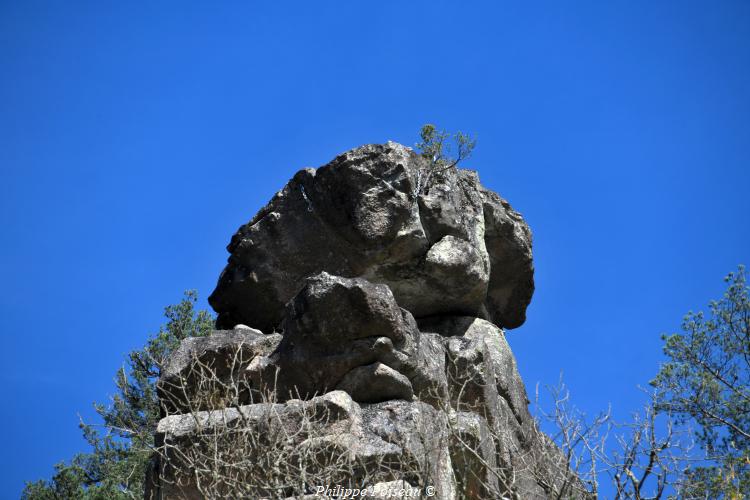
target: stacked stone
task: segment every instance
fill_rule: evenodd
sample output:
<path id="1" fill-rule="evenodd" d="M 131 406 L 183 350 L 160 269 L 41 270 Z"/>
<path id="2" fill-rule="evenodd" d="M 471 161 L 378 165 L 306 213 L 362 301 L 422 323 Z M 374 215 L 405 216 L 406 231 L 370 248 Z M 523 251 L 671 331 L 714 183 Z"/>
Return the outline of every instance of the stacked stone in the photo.
<path id="1" fill-rule="evenodd" d="M 197 431 L 246 428 L 258 433 L 274 432 L 258 423 L 269 413 L 291 420 L 325 408 L 328 415 L 314 436 L 342 448 L 352 461 L 370 468 L 349 478 L 350 484 L 377 489 L 389 484 L 429 485 L 437 498 L 544 498 L 556 479 L 549 469 L 550 443 L 536 429 L 528 408 L 527 395 L 503 330 L 521 326 L 534 289 L 530 229 L 504 199 L 483 187 L 474 171 L 449 169 L 430 177 L 431 185 L 421 185 L 430 164 L 409 148 L 390 142 L 382 145 L 366 145 L 344 153 L 322 168 L 300 170 L 279 193 L 233 236 L 228 247 L 230 258 L 209 301 L 218 314 L 217 329 L 210 337 L 186 339 L 173 355 L 158 385 L 166 416 L 158 426 L 157 442 L 168 452 L 155 462 L 149 496 L 165 498 L 201 498 L 199 484 L 174 479 L 182 471 L 168 460 L 194 444 Z M 199 381 L 208 373 L 219 383 L 208 396 Z M 422 476 L 413 474 L 413 464 L 424 464 Z M 299 447 L 310 443 L 310 435 L 300 436 Z"/>

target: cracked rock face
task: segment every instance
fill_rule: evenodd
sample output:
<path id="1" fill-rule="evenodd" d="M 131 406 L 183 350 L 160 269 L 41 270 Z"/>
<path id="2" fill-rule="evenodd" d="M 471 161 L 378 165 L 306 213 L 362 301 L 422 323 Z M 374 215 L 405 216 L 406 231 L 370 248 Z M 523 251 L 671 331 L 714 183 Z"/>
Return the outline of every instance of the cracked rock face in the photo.
<path id="1" fill-rule="evenodd" d="M 433 177 L 429 186 L 420 186 L 428 165 L 409 148 L 390 142 L 383 145 L 367 145 L 348 151 L 321 168 L 300 170 L 255 217 L 237 231 L 227 248 L 230 258 L 209 301 L 218 314 L 217 327 L 226 329 L 242 323 L 269 333 L 279 327 L 285 305 L 300 290 L 306 278 L 323 271 L 343 277 L 359 277 L 389 286 L 399 305 L 418 317 L 452 314 L 478 316 L 510 329 L 522 325 L 534 289 L 530 231 L 520 215 L 504 200 L 481 185 L 475 172 L 452 169 Z"/>
<path id="2" fill-rule="evenodd" d="M 276 393 L 282 398 L 298 396 L 308 397 L 331 390 L 341 384 L 372 402 L 387 400 L 392 395 L 412 395 L 411 383 L 396 370 L 412 371 L 418 357 L 416 346 L 420 337 L 416 322 L 409 312 L 399 307 L 387 285 L 371 283 L 363 279 L 350 279 L 333 276 L 324 272 L 307 279 L 305 285 L 286 307 L 283 322 L 283 339 L 266 366 L 265 379 L 270 386 L 273 373 Z M 384 393 L 369 391 L 370 397 L 365 396 L 369 390 L 362 383 L 365 373 Z M 375 363 L 383 366 L 365 368 Z"/>
<path id="3" fill-rule="evenodd" d="M 217 330 L 207 337 L 185 339 L 171 357 L 157 386 L 164 414 L 155 436 L 159 453 L 149 474 L 147 498 L 259 497 L 280 498 L 312 498 L 314 481 L 369 488 L 373 497 L 391 486 L 433 486 L 437 499 L 548 498 L 557 483 L 571 480 L 555 474 L 561 455 L 538 430 L 528 410 L 527 395 L 503 329 L 521 326 L 534 289 L 530 230 L 504 199 L 481 186 L 474 172 L 450 169 L 427 186 L 421 185 L 428 165 L 410 149 L 391 142 L 355 148 L 320 168 L 301 170 L 260 212 L 231 238 L 229 260 L 209 301 L 218 313 Z"/>
<path id="4" fill-rule="evenodd" d="M 317 461 L 305 471 L 313 476 L 319 468 L 327 468 L 340 472 L 329 478 L 337 484 L 346 486 L 367 485 L 374 487 L 380 483 L 398 481 L 417 475 L 428 477 L 439 499 L 456 498 L 456 481 L 450 466 L 449 442 L 446 433 L 429 431 L 445 416 L 430 406 L 420 402 L 395 401 L 360 407 L 344 391 L 334 391 L 308 401 L 292 400 L 283 405 L 262 403 L 220 410 L 170 416 L 161 420 L 157 429 L 156 442 L 167 450 L 168 459 L 162 459 L 158 472 L 162 487 L 150 493 L 155 497 L 198 500 L 206 497 L 285 498 L 284 480 L 297 479 L 294 459 L 313 457 L 317 450 L 324 450 Z M 231 480 L 202 491 L 189 465 L 201 461 L 204 456 L 219 452 L 228 457 L 227 449 L 237 457 L 266 453 L 282 455 L 287 461 L 265 476 L 265 482 L 252 481 L 263 471 L 255 471 L 252 463 L 236 469 Z M 248 487 L 236 486 L 237 481 Z"/>

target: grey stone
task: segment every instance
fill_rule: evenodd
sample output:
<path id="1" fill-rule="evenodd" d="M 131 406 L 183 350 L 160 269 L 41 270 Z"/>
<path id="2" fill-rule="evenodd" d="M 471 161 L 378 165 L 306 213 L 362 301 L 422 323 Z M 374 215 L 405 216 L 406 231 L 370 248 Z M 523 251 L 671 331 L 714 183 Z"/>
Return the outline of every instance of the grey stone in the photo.
<path id="1" fill-rule="evenodd" d="M 409 399 L 415 394 L 423 400 L 436 404 L 448 394 L 444 360 L 446 356 L 439 335 L 431 334 L 422 337 L 412 316 L 397 305 L 388 287 L 382 284 L 373 284 L 363 279 L 348 279 L 322 273 L 308 279 L 305 285 L 285 309 L 283 334 L 264 335 L 260 332 L 243 329 L 215 332 L 211 337 L 185 340 L 175 353 L 159 385 L 163 402 L 172 402 L 168 413 L 214 408 L 230 404 L 246 404 L 272 392 L 277 400 L 314 397 L 337 387 L 346 390 L 359 402 L 375 402 L 398 398 Z M 205 387 L 199 391 L 197 380 L 208 373 L 220 380 L 211 387 L 215 394 L 206 394 Z M 187 398 L 200 393 L 202 405 L 188 404 Z M 211 368 L 210 373 L 200 368 Z"/>
<path id="2" fill-rule="evenodd" d="M 166 415 L 159 423 L 156 436 L 158 453 L 148 471 L 147 498 L 260 497 L 314 498 L 313 478 L 338 487 L 368 488 L 376 498 L 391 488 L 432 487 L 439 499 L 547 499 L 562 482 L 576 483 L 572 498 L 585 498 L 584 490 L 567 471 L 564 456 L 538 428 L 528 409 L 528 397 L 503 329 L 521 326 L 534 290 L 531 232 L 522 218 L 503 198 L 482 186 L 475 172 L 452 168 L 428 177 L 429 164 L 410 149 L 391 142 L 352 149 L 319 169 L 303 169 L 230 239 L 229 260 L 209 301 L 218 313 L 217 326 L 228 329 L 204 338 L 188 339 L 174 352 L 157 387 Z M 210 467 L 197 468 L 188 459 L 196 454 L 220 458 L 216 475 Z M 205 488 L 218 478 L 224 478 L 209 492 Z M 214 385 L 202 383 L 210 375 Z"/>
<path id="3" fill-rule="evenodd" d="M 452 466 L 449 446 L 451 442 L 447 418 L 444 413 L 425 403 L 394 400 L 375 404 L 362 406 L 363 426 L 367 434 L 373 435 L 385 442 L 396 445 L 400 450 L 399 462 L 397 466 L 399 479 L 404 479 L 413 484 L 429 485 L 434 488 L 436 498 L 447 499 L 457 498 L 456 484 Z"/>
<path id="4" fill-rule="evenodd" d="M 487 396 L 487 390 L 491 389 L 503 398 L 515 417 L 520 422 L 529 421 L 531 417 L 528 411 L 528 398 L 512 352 L 502 329 L 487 321 L 479 318 L 451 316 L 430 318 L 420 321 L 419 326 L 423 332 L 435 332 L 443 336 L 449 361 L 449 382 L 456 394 L 463 388 L 465 399 L 496 399 L 496 396 Z"/>
<path id="5" fill-rule="evenodd" d="M 218 313 L 217 326 L 226 329 L 242 323 L 269 332 L 279 327 L 285 304 L 300 290 L 306 277 L 325 271 L 344 277 L 363 277 L 373 282 L 388 284 L 399 304 L 417 317 L 444 314 L 460 314 L 486 317 L 507 328 L 521 325 L 533 288 L 530 232 L 520 216 L 505 201 L 482 187 L 475 172 L 452 169 L 434 177 L 429 187 L 417 189 L 429 165 L 409 148 L 391 142 L 381 145 L 367 145 L 346 152 L 321 168 L 300 170 L 255 217 L 237 231 L 227 248 L 230 258 L 209 301 Z"/>
<path id="6" fill-rule="evenodd" d="M 309 397 L 335 388 L 349 372 L 357 368 L 379 362 L 397 371 L 412 371 L 408 368 L 417 363 L 416 348 L 419 342 L 419 331 L 411 315 L 397 305 L 389 288 L 382 284 L 373 284 L 363 279 L 348 279 L 330 275 L 324 272 L 309 278 L 302 289 L 286 307 L 283 324 L 283 338 L 266 369 L 267 374 L 273 372 L 276 383 L 276 393 L 283 399 L 289 397 Z M 377 399 L 373 386 L 366 398 Z M 358 371 L 361 378 L 367 371 Z M 397 394 L 405 395 L 402 388 Z M 387 399 L 385 393 L 380 400 Z"/>
<path id="7" fill-rule="evenodd" d="M 534 291 L 534 270 L 532 258 L 532 233 L 520 214 L 512 209 L 509 203 L 494 192 L 480 186 L 485 224 L 485 242 L 490 259 L 491 273 L 488 287 L 487 306 L 490 320 L 504 328 L 515 328 L 524 323 L 526 318 L 526 310 Z"/>
<path id="8" fill-rule="evenodd" d="M 476 413 L 468 412 L 456 412 L 454 416 L 453 429 L 449 446 L 453 470 L 456 477 L 457 488 L 461 498 L 474 498 L 479 499 L 492 498 L 500 494 L 511 494 L 510 480 L 504 477 L 504 472 L 497 464 L 495 444 L 491 430 L 485 419 Z"/>
<path id="9" fill-rule="evenodd" d="M 294 449 L 305 455 L 317 449 L 329 450 L 320 456 L 316 466 L 324 470 L 330 460 L 347 470 L 345 476 L 329 478 L 344 486 L 373 487 L 379 484 L 405 481 L 434 486 L 437 498 L 454 499 L 456 495 L 444 418 L 435 408 L 420 402 L 395 401 L 360 407 L 343 391 L 334 391 L 308 401 L 291 400 L 283 404 L 257 404 L 221 410 L 170 416 L 161 420 L 157 426 L 156 443 L 162 453 L 154 466 L 154 483 L 157 487 L 150 492 L 152 498 L 200 498 L 226 495 L 247 497 L 278 496 L 280 491 L 267 491 L 268 485 L 257 481 L 252 475 L 263 462 L 262 453 L 282 455 Z M 195 471 L 186 464 L 198 456 L 204 471 L 210 471 L 223 466 L 228 455 L 216 459 L 215 450 L 237 457 L 246 457 L 244 467 L 235 471 L 233 489 L 222 483 L 214 485 L 211 473 Z M 307 472 L 314 479 L 320 469 L 310 468 Z M 330 454 L 331 446 L 339 451 Z M 277 439 L 281 435 L 290 439 Z"/>
<path id="10" fill-rule="evenodd" d="M 377 362 L 372 364 L 355 368 L 348 372 L 338 384 L 336 389 L 345 391 L 356 401 L 366 403 L 375 403 L 395 399 L 411 400 L 413 395 L 413 388 L 407 377 L 384 364 Z"/>
<path id="11" fill-rule="evenodd" d="M 183 340 L 178 348 L 172 353 L 157 384 L 157 393 L 166 413 L 181 413 L 250 403 L 253 396 L 251 383 L 245 381 L 244 370 L 255 359 L 271 353 L 281 341 L 281 335 L 265 335 L 260 331 L 248 328 L 213 332 L 206 337 L 189 337 Z"/>
<path id="12" fill-rule="evenodd" d="M 416 357 L 408 363 L 402 364 L 401 369 L 409 378 L 417 398 L 438 408 L 442 407 L 444 402 L 448 397 L 448 384 L 446 366 L 446 355 L 442 337 L 438 334 L 420 332 L 416 348 Z"/>

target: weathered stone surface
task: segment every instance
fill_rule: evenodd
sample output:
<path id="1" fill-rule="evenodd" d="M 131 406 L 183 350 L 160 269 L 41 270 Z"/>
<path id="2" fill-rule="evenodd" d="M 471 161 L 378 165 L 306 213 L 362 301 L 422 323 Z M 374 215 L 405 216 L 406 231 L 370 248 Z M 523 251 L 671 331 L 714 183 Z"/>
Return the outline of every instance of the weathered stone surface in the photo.
<path id="1" fill-rule="evenodd" d="M 497 463 L 492 431 L 484 418 L 473 412 L 456 412 L 454 419 L 449 447 L 452 465 L 455 476 L 460 498 L 474 498 L 479 499 L 492 498 L 500 494 L 510 493 L 509 481 L 505 478 L 504 473 Z"/>
<path id="2" fill-rule="evenodd" d="M 308 440 L 333 436 L 345 443 L 348 436 L 362 433 L 361 409 L 343 392 L 335 391 L 309 401 L 292 400 L 284 404 L 263 403 L 224 409 L 169 416 L 162 419 L 157 426 L 156 443 L 162 450 L 151 474 L 159 479 L 151 482 L 157 486 L 149 492 L 151 499 L 192 499 L 233 497 L 258 498 L 265 496 L 278 499 L 281 492 L 270 488 L 292 478 L 288 476 L 296 472 L 293 467 L 276 473 L 266 474 L 266 467 L 273 465 L 273 461 L 291 461 Z M 243 457 L 261 456 L 265 453 L 269 458 L 245 461 Z M 223 471 L 222 480 L 216 480 L 211 473 Z"/>
<path id="3" fill-rule="evenodd" d="M 350 279 L 330 275 L 324 272 L 309 278 L 302 289 L 286 307 L 283 322 L 283 339 L 273 353 L 256 359 L 247 366 L 246 375 L 256 386 L 272 387 L 279 399 L 314 396 L 341 386 L 359 402 L 374 402 L 397 398 L 410 399 L 415 393 L 427 401 L 448 394 L 443 363 L 443 347 L 431 337 L 423 339 L 411 314 L 398 306 L 389 288 L 382 284 L 374 284 L 360 278 Z M 363 368 L 377 363 L 378 369 Z"/>
<path id="4" fill-rule="evenodd" d="M 308 278 L 300 291 L 287 305 L 282 323 L 283 334 L 266 335 L 244 328 L 215 333 L 210 337 L 185 341 L 167 370 L 169 377 L 183 376 L 195 360 L 219 359 L 234 360 L 232 380 L 272 390 L 273 396 L 286 404 L 259 404 L 166 418 L 159 424 L 160 435 L 182 451 L 194 445 L 196 430 L 221 426 L 224 439 L 231 437 L 235 424 L 274 436 L 293 426 L 303 417 L 316 414 L 305 410 L 311 403 L 333 413 L 308 430 L 296 447 L 306 456 L 349 456 L 359 464 L 340 479 L 355 487 L 363 488 L 364 472 L 383 481 L 406 479 L 424 487 L 425 473 L 433 486 L 442 488 L 445 498 L 489 498 L 506 492 L 509 498 L 546 498 L 544 486 L 563 479 L 551 473 L 545 476 L 544 467 L 559 467 L 554 450 L 541 438 L 528 411 L 526 393 L 503 330 L 485 320 L 466 316 L 424 317 L 418 325 L 409 312 L 399 307 L 388 287 L 359 278 L 349 279 L 322 273 Z M 324 394 L 307 402 L 293 398 Z M 261 453 L 272 444 L 255 443 Z M 275 425 L 267 420 L 269 412 L 277 417 Z M 159 473 L 178 474 L 181 467 Z M 238 388 L 230 394 L 243 394 Z"/>
<path id="5" fill-rule="evenodd" d="M 494 192 L 480 187 L 485 223 L 485 242 L 490 259 L 491 273 L 487 297 L 487 307 L 492 321 L 501 326 L 508 328 L 514 328 L 523 324 L 526 318 L 526 310 L 534 291 L 532 251 L 532 237 L 531 232 L 520 214 L 512 209 L 509 203 Z"/>
<path id="6" fill-rule="evenodd" d="M 280 324 L 284 306 L 302 286 L 305 278 L 323 271 L 346 277 L 364 277 L 371 281 L 389 285 L 399 304 L 417 317 L 441 314 L 461 314 L 486 317 L 505 327 L 517 327 L 523 322 L 524 311 L 533 290 L 533 269 L 531 261 L 530 232 L 520 216 L 505 201 L 484 190 L 474 172 L 449 170 L 434 177 L 429 187 L 419 185 L 429 165 L 409 148 L 391 142 L 381 145 L 367 145 L 346 152 L 321 168 L 300 170 L 249 223 L 240 228 L 227 247 L 231 255 L 209 302 L 219 314 L 216 325 L 224 329 L 242 323 L 270 332 Z"/>
<path id="7" fill-rule="evenodd" d="M 264 497 L 312 498 L 318 485 L 370 490 L 370 497 L 383 496 L 389 487 L 432 487 L 437 499 L 540 499 L 556 496 L 561 483 L 573 481 L 561 453 L 537 428 L 528 410 L 528 398 L 503 329 L 521 326 L 534 289 L 531 234 L 521 216 L 504 200 L 481 185 L 475 172 L 448 168 L 426 184 L 428 164 L 407 147 L 390 143 L 355 148 L 320 168 L 301 170 L 263 209 L 231 238 L 229 260 L 209 301 L 219 314 L 216 326 L 229 329 L 201 339 L 186 339 L 173 355 L 158 386 L 165 413 L 156 433 L 158 454 L 151 469 L 147 498 Z"/>
<path id="8" fill-rule="evenodd" d="M 308 397 L 334 389 L 353 369 L 378 362 L 388 366 L 395 371 L 414 371 L 416 367 L 419 332 L 412 316 L 397 305 L 389 288 L 382 284 L 373 284 L 363 279 L 348 279 L 330 275 L 324 272 L 309 278 L 302 289 L 286 307 L 283 323 L 283 339 L 265 367 L 265 379 L 273 375 L 276 385 L 276 393 L 283 399 L 290 397 Z M 371 390 L 366 397 L 378 399 Z M 360 379 L 367 372 L 357 371 Z M 387 399 L 390 394 L 383 394 L 380 400 Z"/>
<path id="9" fill-rule="evenodd" d="M 444 337 L 445 349 L 448 356 L 448 365 L 449 383 L 455 395 L 461 392 L 465 403 L 469 401 L 492 408 L 497 406 L 494 402 L 489 405 L 487 400 L 494 401 L 499 396 L 503 399 L 519 422 L 529 421 L 531 417 L 528 411 L 528 400 L 524 384 L 518 372 L 515 359 L 505 337 L 504 332 L 494 324 L 480 318 L 451 316 L 431 318 L 420 321 L 419 326 L 422 331 L 438 333 Z M 494 395 L 488 395 L 488 391 L 492 391 Z"/>
<path id="10" fill-rule="evenodd" d="M 332 391 L 326 394 L 307 401 L 299 400 L 291 400 L 284 403 L 263 403 L 225 408 L 218 411 L 205 411 L 171 415 L 161 419 L 157 427 L 157 433 L 175 439 L 190 437 L 203 430 L 217 427 L 230 429 L 243 427 L 255 422 L 261 422 L 265 425 L 284 425 L 285 421 L 300 421 L 305 417 L 315 431 L 329 433 L 345 433 L 358 432 L 362 425 L 361 409 L 344 391 Z M 315 414 L 324 418 L 316 419 Z M 313 431 L 307 428 L 308 433 Z"/>
<path id="11" fill-rule="evenodd" d="M 453 472 L 449 448 L 450 444 L 450 435 L 446 414 L 423 402 L 409 402 L 397 400 L 362 406 L 363 425 L 367 435 L 372 435 L 399 448 L 401 452 L 398 478 L 406 480 L 413 484 L 430 485 L 434 487 L 436 498 L 452 499 L 457 498 L 455 479 Z"/>
<path id="12" fill-rule="evenodd" d="M 419 339 L 416 346 L 416 360 L 412 360 L 401 365 L 401 371 L 408 375 L 414 389 L 415 394 L 418 399 L 440 408 L 448 396 L 448 381 L 446 367 L 446 355 L 442 337 L 438 334 L 420 332 Z"/>
<path id="13" fill-rule="evenodd" d="M 200 476 L 201 467 L 209 470 L 243 456 L 252 457 L 259 453 L 265 453 L 270 463 L 283 460 L 291 462 L 291 456 L 318 457 L 306 471 L 310 490 L 326 477 L 318 475 L 333 463 L 344 473 L 327 479 L 341 481 L 330 486 L 338 485 L 363 488 L 399 480 L 434 486 L 438 498 L 450 499 L 457 498 L 452 472 L 444 417 L 434 408 L 421 402 L 394 401 L 361 407 L 342 391 L 334 391 L 308 401 L 292 400 L 284 404 L 257 404 L 215 411 L 171 416 L 160 420 L 157 430 L 157 445 L 168 451 L 155 465 L 156 488 L 149 492 L 151 498 L 203 498 L 207 495 L 219 496 L 233 486 L 232 495 L 256 498 L 265 494 L 277 499 L 280 492 L 267 490 L 270 485 L 292 479 L 296 485 L 300 477 L 288 478 L 282 474 L 296 474 L 293 463 L 278 463 L 291 469 L 280 472 L 280 477 L 263 476 L 268 482 L 257 481 L 259 474 L 250 463 L 235 471 L 232 484 L 212 483 L 211 474 Z M 318 456 L 316 450 L 327 450 Z"/>
<path id="14" fill-rule="evenodd" d="M 413 388 L 408 378 L 402 374 L 384 364 L 377 362 L 372 364 L 355 368 L 348 372 L 338 384 L 336 389 L 347 392 L 356 401 L 367 403 L 374 403 L 396 399 L 412 400 L 413 394 Z"/>
<path id="15" fill-rule="evenodd" d="M 271 353 L 281 341 L 281 335 L 265 335 L 259 331 L 246 327 L 232 330 L 214 331 L 210 336 L 186 338 L 172 354 L 157 385 L 157 393 L 167 413 L 181 413 L 251 403 L 253 386 L 245 381 L 244 370 L 254 359 Z"/>
<path id="16" fill-rule="evenodd" d="M 511 498 L 546 498 L 548 494 L 541 483 L 554 486 L 562 481 L 561 476 L 552 480 L 551 468 L 546 473 L 540 464 L 550 456 L 557 456 L 557 451 L 543 445 L 535 423 L 529 412 L 527 395 L 514 358 L 501 329 L 484 319 L 452 316 L 429 318 L 419 322 L 423 337 L 429 332 L 435 332 L 443 336 L 450 405 L 458 411 L 454 428 L 454 437 L 460 437 L 462 445 L 452 450 L 460 491 L 465 491 L 469 498 L 488 498 L 488 491 L 503 491 Z M 479 463 L 492 464 L 493 472 L 477 467 Z M 492 460 L 483 456 L 490 452 L 492 448 Z M 491 436 L 492 446 L 487 443 L 487 435 Z M 473 450 L 467 454 L 466 444 Z M 471 474 L 459 471 L 468 468 Z"/>
<path id="17" fill-rule="evenodd" d="M 180 345 L 171 355 L 163 371 L 163 377 L 178 377 L 187 369 L 195 363 L 196 359 L 212 365 L 218 361 L 225 365 L 226 358 L 231 357 L 239 349 L 251 349 L 255 343 L 264 339 L 263 333 L 240 324 L 240 327 L 233 330 L 215 331 L 209 336 L 201 337 L 189 337 L 183 340 Z"/>

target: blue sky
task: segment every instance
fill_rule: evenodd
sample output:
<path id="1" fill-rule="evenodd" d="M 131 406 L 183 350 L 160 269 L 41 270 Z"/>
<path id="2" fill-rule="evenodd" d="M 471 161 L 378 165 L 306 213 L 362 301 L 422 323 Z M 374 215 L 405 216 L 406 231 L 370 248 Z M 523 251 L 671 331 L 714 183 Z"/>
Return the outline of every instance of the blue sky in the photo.
<path id="1" fill-rule="evenodd" d="M 615 415 L 624 418 L 644 400 L 636 386 L 645 385 L 658 369 L 662 332 L 677 330 L 683 314 L 722 294 L 722 277 L 741 263 L 750 263 L 750 3 L 743 1 L 439 2 L 424 2 L 82 2 L 0 2 L 0 327 L 3 336 L 1 498 L 17 498 L 24 481 L 50 476 L 53 464 L 86 447 L 77 427 L 78 415 L 92 419 L 91 401 L 104 401 L 113 390 L 113 376 L 128 351 L 140 347 L 161 322 L 163 306 L 178 301 L 184 289 L 198 289 L 203 307 L 224 264 L 228 239 L 301 167 L 322 165 L 339 153 L 361 144 L 393 140 L 412 145 L 425 121 L 475 134 L 479 145 L 466 167 L 477 169 L 484 184 L 507 198 L 526 218 L 534 233 L 537 289 L 524 326 L 508 334 L 527 386 L 555 382 L 562 371 L 578 406 L 591 413 L 612 404 Z"/>

